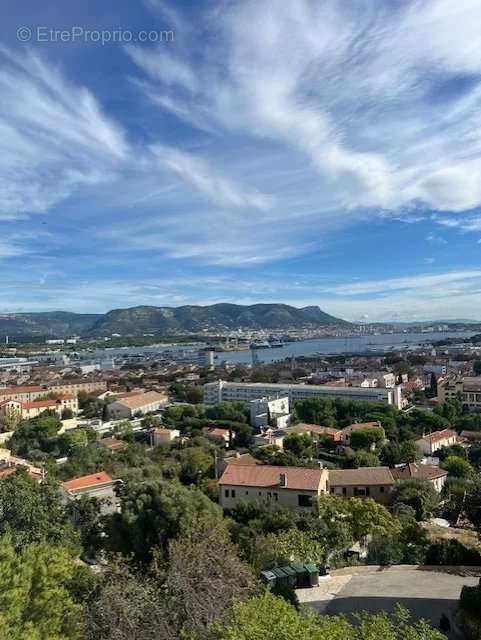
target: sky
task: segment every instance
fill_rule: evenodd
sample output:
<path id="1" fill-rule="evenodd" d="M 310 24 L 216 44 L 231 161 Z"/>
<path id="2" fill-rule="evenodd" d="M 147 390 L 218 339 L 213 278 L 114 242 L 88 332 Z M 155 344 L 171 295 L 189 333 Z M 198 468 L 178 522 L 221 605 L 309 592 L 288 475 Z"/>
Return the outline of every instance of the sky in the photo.
<path id="1" fill-rule="evenodd" d="M 318 305 L 327 312 L 353 321 L 404 321 L 461 318 L 481 320 L 481 1 L 477 0 L 322 0 L 175 0 L 86 0 L 82 2 L 23 0 L 2 0 L 0 16 L 0 313 L 55 310 L 98 312 L 141 304 L 172 306 L 190 304 L 280 302 L 297 306 Z"/>

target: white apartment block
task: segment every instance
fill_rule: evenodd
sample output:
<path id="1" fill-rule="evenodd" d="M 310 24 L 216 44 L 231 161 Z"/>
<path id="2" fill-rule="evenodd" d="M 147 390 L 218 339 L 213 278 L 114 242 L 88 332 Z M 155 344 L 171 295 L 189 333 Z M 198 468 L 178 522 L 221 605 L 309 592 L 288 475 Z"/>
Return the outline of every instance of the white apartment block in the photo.
<path id="1" fill-rule="evenodd" d="M 270 424 L 276 426 L 278 421 L 287 425 L 289 421 L 289 399 L 287 395 L 282 397 L 268 397 L 258 398 L 250 401 L 250 422 L 253 427 L 259 428 Z"/>
<path id="2" fill-rule="evenodd" d="M 398 385 L 393 389 L 378 388 L 340 387 L 321 385 L 262 383 L 239 383 L 220 380 L 204 385 L 204 403 L 211 406 L 223 401 L 234 401 L 246 403 L 264 397 L 278 397 L 287 396 L 291 405 L 297 401 L 312 398 L 335 398 L 358 401 L 378 402 L 393 405 L 401 410 L 403 403 L 401 389 Z"/>

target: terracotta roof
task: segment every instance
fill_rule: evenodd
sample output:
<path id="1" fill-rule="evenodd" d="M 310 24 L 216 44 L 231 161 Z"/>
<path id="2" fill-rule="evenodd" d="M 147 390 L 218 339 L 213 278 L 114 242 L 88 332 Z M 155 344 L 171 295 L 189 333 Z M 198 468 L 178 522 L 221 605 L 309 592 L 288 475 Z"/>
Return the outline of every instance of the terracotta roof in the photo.
<path id="1" fill-rule="evenodd" d="M 225 464 L 232 465 L 262 465 L 262 463 L 249 453 L 226 457 L 224 460 Z"/>
<path id="2" fill-rule="evenodd" d="M 23 409 L 30 409 L 48 407 L 59 405 L 61 405 L 63 400 L 71 400 L 75 399 L 75 396 L 70 395 L 68 396 L 63 396 L 57 399 L 56 398 L 48 399 L 38 400 L 27 402 L 22 402 L 21 404 Z"/>
<path id="3" fill-rule="evenodd" d="M 102 471 L 100 472 L 84 476 L 62 483 L 63 488 L 68 491 L 75 490 L 92 487 L 112 482 L 112 478 L 105 472 Z"/>
<path id="4" fill-rule="evenodd" d="M 393 484 L 394 480 L 389 467 L 362 467 L 357 469 L 329 470 L 329 484 L 331 487 L 336 486 L 361 485 L 384 485 Z"/>
<path id="5" fill-rule="evenodd" d="M 402 466 L 391 469 L 392 474 L 395 479 L 403 480 L 407 479 L 416 478 L 434 479 L 443 477 L 448 475 L 447 471 L 431 465 L 425 465 L 413 463 L 409 463 Z"/>
<path id="6" fill-rule="evenodd" d="M 135 395 L 131 397 L 125 398 L 115 401 L 133 410 L 138 409 L 146 405 L 153 403 L 163 401 L 167 397 L 154 391 L 149 392 Z"/>
<path id="7" fill-rule="evenodd" d="M 228 464 L 219 481 L 219 485 L 247 486 L 246 487 L 280 488 L 280 474 L 287 474 L 287 489 L 291 489 L 311 491 L 317 491 L 320 484 L 322 473 L 322 469 L 312 469 L 297 467 L 289 467 L 262 465 L 252 465 Z"/>
<path id="8" fill-rule="evenodd" d="M 454 437 L 457 437 L 457 432 L 447 429 L 436 431 L 425 435 L 422 439 L 432 442 L 438 442 L 442 440 Z"/>
<path id="9" fill-rule="evenodd" d="M 7 395 L 14 395 L 20 393 L 39 392 L 43 392 L 47 393 L 47 390 L 40 386 L 20 386 L 16 387 L 11 387 L 0 389 L 0 396 Z"/>
<path id="10" fill-rule="evenodd" d="M 225 438 L 226 436 L 229 437 L 229 431 L 230 430 L 216 427 L 207 427 L 206 426 L 205 431 L 209 436 Z"/>
<path id="11" fill-rule="evenodd" d="M 370 421 L 372 422 L 358 423 L 354 423 L 345 427 L 340 431 L 344 432 L 348 432 L 354 430 L 361 429 L 378 428 L 382 428 L 379 422 L 380 421 Z"/>
<path id="12" fill-rule="evenodd" d="M 328 427 L 315 424 L 301 423 L 297 424 L 289 427 L 285 430 L 289 433 L 314 433 L 318 435 L 331 435 L 333 436 L 340 432 L 340 430 L 335 428 Z"/>

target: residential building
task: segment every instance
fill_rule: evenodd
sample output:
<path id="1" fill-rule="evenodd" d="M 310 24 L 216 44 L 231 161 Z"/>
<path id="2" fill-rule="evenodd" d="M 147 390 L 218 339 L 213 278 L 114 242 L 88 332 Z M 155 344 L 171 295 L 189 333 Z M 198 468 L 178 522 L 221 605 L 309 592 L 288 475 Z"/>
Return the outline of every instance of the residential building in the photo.
<path id="1" fill-rule="evenodd" d="M 0 415 L 12 419 L 24 420 L 35 418 L 47 410 L 55 411 L 61 418 L 63 412 L 68 409 L 75 415 L 78 411 L 78 401 L 76 396 L 70 395 L 64 395 L 58 398 L 29 401 L 5 400 L 0 402 Z"/>
<path id="2" fill-rule="evenodd" d="M 216 427 L 203 427 L 202 431 L 204 435 L 215 438 L 222 439 L 226 448 L 229 447 L 230 442 L 231 438 L 230 434 L 229 429 L 222 428 Z"/>
<path id="3" fill-rule="evenodd" d="M 79 392 L 90 393 L 107 389 L 107 382 L 102 380 L 91 380 L 80 378 L 78 379 L 65 379 L 55 380 L 47 383 L 48 391 L 53 392 L 57 392 L 61 394 L 72 394 L 77 396 Z"/>
<path id="4" fill-rule="evenodd" d="M 257 434 L 253 436 L 254 444 L 258 446 L 274 445 L 282 449 L 285 436 L 288 434 L 285 429 L 277 429 L 270 427 L 265 427 L 261 429 L 261 433 Z"/>
<path id="5" fill-rule="evenodd" d="M 355 497 L 369 497 L 382 504 L 389 504 L 394 483 L 393 475 L 388 467 L 362 467 L 357 469 L 329 470 L 328 477 L 328 482 L 329 494 L 334 495 L 343 496 L 348 498 Z"/>
<path id="6" fill-rule="evenodd" d="M 470 410 L 477 410 L 481 409 L 481 377 L 463 377 L 459 377 L 446 379 L 438 384 L 438 400 L 442 402 L 453 399 L 458 399 L 461 401 L 463 408 Z"/>
<path id="7" fill-rule="evenodd" d="M 390 470 L 395 480 L 406 480 L 419 478 L 429 480 L 437 492 L 440 493 L 446 481 L 448 475 L 448 471 L 435 466 L 425 464 L 407 463 L 408 464 L 399 465 Z"/>
<path id="8" fill-rule="evenodd" d="M 24 469 L 32 480 L 34 480 L 39 483 L 43 480 L 43 470 L 31 464 L 26 460 L 12 456 L 10 451 L 7 449 L 0 449 L 0 480 L 14 474 L 20 469 Z"/>
<path id="9" fill-rule="evenodd" d="M 323 385 L 270 383 L 241 383 L 220 380 L 204 385 L 204 403 L 211 406 L 223 401 L 238 401 L 246 403 L 264 397 L 278 397 L 287 396 L 291 404 L 297 401 L 312 398 L 335 398 L 392 404 L 400 409 L 403 405 L 401 389 L 398 385 L 394 389 L 351 387 L 339 387 Z"/>
<path id="10" fill-rule="evenodd" d="M 61 488 L 62 496 L 65 502 L 73 502 L 78 500 L 83 496 L 98 499 L 102 514 L 114 513 L 118 511 L 120 507 L 120 502 L 115 489 L 120 481 L 113 480 L 104 470 L 96 473 L 84 476 L 62 483 Z"/>
<path id="11" fill-rule="evenodd" d="M 251 500 L 272 502 L 284 506 L 300 508 L 312 508 L 312 500 L 320 495 L 327 493 L 328 479 L 328 473 L 326 469 L 311 469 L 303 468 L 246 464 L 228 464 L 219 480 L 220 494 L 219 502 L 224 509 L 233 509 L 240 501 Z"/>
<path id="12" fill-rule="evenodd" d="M 158 446 L 162 444 L 167 444 L 180 437 L 180 431 L 176 429 L 164 428 L 156 428 L 152 430 L 152 442 L 154 446 Z"/>
<path id="13" fill-rule="evenodd" d="M 425 455 L 429 456 L 444 447 L 450 447 L 457 443 L 458 439 L 457 433 L 448 429 L 444 429 L 444 430 L 433 432 L 424 436 L 416 441 L 417 446 L 423 453 Z"/>
<path id="14" fill-rule="evenodd" d="M 287 426 L 286 433 L 296 433 L 301 434 L 305 433 L 315 440 L 326 438 L 331 440 L 334 442 L 340 442 L 342 438 L 342 430 L 336 428 L 326 427 L 320 425 L 304 423 L 299 423 L 288 427 Z"/>
<path id="15" fill-rule="evenodd" d="M 107 405 L 107 414 L 109 419 L 128 419 L 140 415 L 156 412 L 163 408 L 168 403 L 168 398 L 165 394 L 160 394 L 154 391 L 150 391 L 145 393 L 140 393 L 119 398 L 115 401 Z"/>
<path id="16" fill-rule="evenodd" d="M 43 397 L 49 392 L 46 389 L 40 386 L 18 386 L 16 387 L 8 387 L 0 389 L 0 402 L 7 400 L 14 400 L 22 402 L 30 402 Z"/>
<path id="17" fill-rule="evenodd" d="M 128 442 L 112 437 L 106 437 L 97 441 L 96 446 L 108 450 L 114 453 L 125 450 L 128 446 Z"/>
<path id="18" fill-rule="evenodd" d="M 253 427 L 258 428 L 269 425 L 281 428 L 287 425 L 290 419 L 289 406 L 289 399 L 286 395 L 282 397 L 264 397 L 251 400 L 249 404 L 250 412 L 250 423 Z"/>

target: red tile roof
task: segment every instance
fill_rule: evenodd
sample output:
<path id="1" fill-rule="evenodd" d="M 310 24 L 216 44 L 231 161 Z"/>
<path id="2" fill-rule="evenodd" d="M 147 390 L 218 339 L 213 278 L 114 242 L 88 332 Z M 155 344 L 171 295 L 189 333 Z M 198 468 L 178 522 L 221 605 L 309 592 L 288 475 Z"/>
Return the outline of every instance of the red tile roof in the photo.
<path id="1" fill-rule="evenodd" d="M 40 386 L 17 386 L 19 387 L 14 387 L 0 388 L 0 396 L 9 395 L 13 395 L 21 393 L 38 392 L 43 392 L 48 393 L 47 390 Z"/>
<path id="2" fill-rule="evenodd" d="M 374 485 L 385 485 L 394 484 L 394 480 L 389 467 L 362 467 L 357 469 L 329 470 L 329 484 L 331 487 L 340 486 L 348 486 L 361 485 L 365 486 Z"/>
<path id="3" fill-rule="evenodd" d="M 439 441 L 457 436 L 457 432 L 447 429 L 443 429 L 445 430 L 436 431 L 426 435 L 422 438 L 431 442 L 439 442 Z"/>
<path id="4" fill-rule="evenodd" d="M 111 482 L 112 482 L 112 478 L 105 472 L 102 471 L 97 473 L 84 476 L 62 483 L 62 487 L 67 491 L 93 487 Z"/>
<path id="5" fill-rule="evenodd" d="M 396 467 L 391 470 L 393 477 L 400 480 L 415 478 L 435 479 L 443 477 L 448 475 L 448 472 L 435 466 L 410 463 L 400 467 Z"/>
<path id="6" fill-rule="evenodd" d="M 252 465 L 228 464 L 219 481 L 220 485 L 240 486 L 266 488 L 279 488 L 280 474 L 286 474 L 287 478 L 287 489 L 293 489 L 311 491 L 317 491 L 319 487 L 322 473 L 322 469 L 312 469 L 297 467 L 289 467 L 262 465 Z"/>

